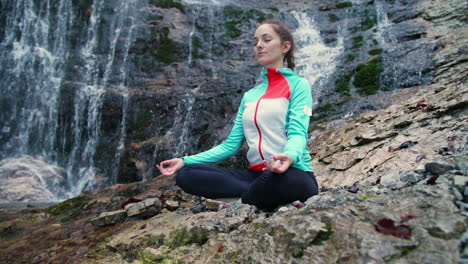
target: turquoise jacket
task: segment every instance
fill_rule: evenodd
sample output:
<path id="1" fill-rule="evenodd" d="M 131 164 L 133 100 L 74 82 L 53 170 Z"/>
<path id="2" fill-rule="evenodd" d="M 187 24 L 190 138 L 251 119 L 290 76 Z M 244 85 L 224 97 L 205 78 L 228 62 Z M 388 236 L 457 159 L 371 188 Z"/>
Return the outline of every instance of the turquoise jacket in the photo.
<path id="1" fill-rule="evenodd" d="M 292 166 L 305 171 L 312 171 L 311 159 L 307 145 L 309 120 L 312 113 L 312 99 L 310 86 L 307 80 L 287 68 L 279 69 L 269 68 L 262 71 L 263 82 L 245 93 L 242 100 L 230 134 L 224 142 L 204 152 L 194 155 L 183 157 L 185 166 L 200 163 L 210 164 L 221 161 L 235 154 L 241 147 L 245 138 L 249 147 L 247 158 L 250 164 L 249 169 L 260 170 L 264 169 L 263 160 L 269 160 L 270 156 L 283 153 L 289 155 L 293 162 Z"/>

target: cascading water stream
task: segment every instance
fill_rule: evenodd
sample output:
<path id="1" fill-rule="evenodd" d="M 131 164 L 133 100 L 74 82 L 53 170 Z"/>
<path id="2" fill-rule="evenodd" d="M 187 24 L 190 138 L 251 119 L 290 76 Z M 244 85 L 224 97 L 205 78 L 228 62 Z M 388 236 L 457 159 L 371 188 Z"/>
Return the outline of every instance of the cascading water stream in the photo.
<path id="1" fill-rule="evenodd" d="M 125 141 L 126 117 L 128 102 L 128 91 L 126 87 L 128 55 L 132 39 L 133 21 L 137 0 L 129 1 L 117 1 L 111 5 L 104 0 L 91 1 L 92 5 L 83 10 L 85 3 L 78 5 L 70 0 L 48 1 L 19 0 L 2 2 L 2 8 L 8 11 L 4 27 L 10 29 L 5 31 L 0 43 L 0 65 L 12 65 L 0 68 L 0 83 L 6 93 L 1 97 L 3 110 L 0 116 L 2 121 L 0 158 L 20 157 L 27 155 L 35 155 L 34 159 L 24 158 L 16 165 L 41 159 L 52 166 L 63 166 L 67 172 L 64 173 L 66 192 L 53 191 L 55 185 L 48 186 L 51 192 L 58 195 L 52 199 L 59 200 L 92 190 L 96 182 L 95 156 L 100 132 L 103 95 L 110 86 L 119 88 L 123 98 L 121 128 L 118 147 Z M 117 151 L 114 160 L 117 164 L 120 159 L 120 152 Z M 110 31 L 109 38 L 103 40 L 102 33 Z M 107 15 L 110 11 L 113 15 L 110 21 Z M 106 45 L 109 52 L 101 52 Z M 68 106 L 59 101 L 68 100 Z M 116 182 L 110 178 L 109 183 Z M 81 29 L 84 34 L 78 35 Z M 16 161 L 8 159 L 12 164 Z M 78 31 L 76 25 L 81 25 Z M 48 182 L 40 181 L 43 185 Z"/>
<path id="2" fill-rule="evenodd" d="M 336 47 L 329 47 L 324 44 L 320 36 L 320 32 L 314 25 L 313 18 L 304 13 L 293 11 L 291 13 L 298 22 L 299 26 L 293 33 L 296 44 L 298 48 L 296 55 L 297 72 L 308 80 L 312 88 L 312 92 L 315 104 L 317 99 L 318 98 L 327 91 L 325 85 L 327 85 L 330 77 L 333 73 L 338 63 L 337 57 L 343 52 L 343 36 L 339 34 Z"/>

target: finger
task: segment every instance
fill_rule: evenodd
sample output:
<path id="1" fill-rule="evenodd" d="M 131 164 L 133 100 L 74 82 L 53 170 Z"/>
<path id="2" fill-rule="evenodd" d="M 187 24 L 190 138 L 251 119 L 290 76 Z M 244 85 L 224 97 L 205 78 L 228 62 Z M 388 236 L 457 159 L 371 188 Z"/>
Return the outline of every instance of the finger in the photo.
<path id="1" fill-rule="evenodd" d="M 270 171 L 271 168 L 270 167 L 269 163 L 265 160 L 263 160 L 263 165 L 264 163 L 265 168 L 261 169 L 264 171 Z"/>

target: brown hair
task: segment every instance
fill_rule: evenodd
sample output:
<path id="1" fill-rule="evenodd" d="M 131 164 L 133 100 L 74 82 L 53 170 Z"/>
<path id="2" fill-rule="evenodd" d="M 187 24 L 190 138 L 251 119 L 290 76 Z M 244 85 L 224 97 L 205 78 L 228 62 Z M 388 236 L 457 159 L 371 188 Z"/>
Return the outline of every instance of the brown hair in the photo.
<path id="1" fill-rule="evenodd" d="M 270 19 L 271 20 L 266 20 L 261 23 L 261 25 L 267 24 L 271 25 L 273 29 L 280 37 L 282 43 L 286 42 L 284 41 L 288 41 L 291 43 L 291 47 L 287 53 L 285 54 L 283 62 L 286 61 L 287 63 L 287 67 L 291 69 L 292 70 L 294 70 L 295 66 L 294 57 L 295 45 L 292 34 L 289 28 L 278 20 Z"/>

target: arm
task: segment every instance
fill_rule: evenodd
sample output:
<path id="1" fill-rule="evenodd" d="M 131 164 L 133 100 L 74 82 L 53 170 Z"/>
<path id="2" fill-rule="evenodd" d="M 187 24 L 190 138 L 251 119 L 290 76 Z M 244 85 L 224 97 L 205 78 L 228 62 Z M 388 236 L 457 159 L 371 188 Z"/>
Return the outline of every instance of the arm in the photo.
<path id="1" fill-rule="evenodd" d="M 308 136 L 308 130 L 310 118 L 312 111 L 312 98 L 310 85 L 307 80 L 304 79 L 298 82 L 292 94 L 290 101 L 288 117 L 287 143 L 282 154 L 287 154 L 291 159 L 293 163 L 297 163 L 302 156 L 307 144 Z"/>

